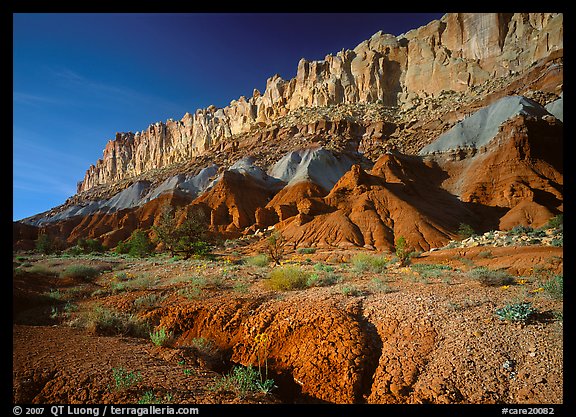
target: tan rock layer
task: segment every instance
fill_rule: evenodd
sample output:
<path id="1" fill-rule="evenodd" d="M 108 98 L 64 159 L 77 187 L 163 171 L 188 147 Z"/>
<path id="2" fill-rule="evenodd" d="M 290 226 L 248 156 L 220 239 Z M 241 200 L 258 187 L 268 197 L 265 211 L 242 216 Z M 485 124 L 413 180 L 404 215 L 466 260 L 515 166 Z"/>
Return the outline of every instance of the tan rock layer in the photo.
<path id="1" fill-rule="evenodd" d="M 186 113 L 180 121 L 157 122 L 141 132 L 118 133 L 105 147 L 103 157 L 88 169 L 84 179 L 78 185 L 78 192 L 86 191 L 100 184 L 108 184 L 200 155 L 212 146 L 258 126 L 264 126 L 296 109 L 337 104 L 380 101 L 387 105 L 396 105 L 410 99 L 415 94 L 437 94 L 444 90 L 461 91 L 490 79 L 524 71 L 537 61 L 547 57 L 551 52 L 563 49 L 563 15 L 556 13 L 451 13 L 422 27 L 397 37 L 379 32 L 352 50 L 343 50 L 320 61 L 299 60 L 296 78 L 287 81 L 276 75 L 268 79 L 264 94 L 255 89 L 251 98 L 241 97 L 220 110 L 214 106 L 197 110 L 194 114 Z"/>

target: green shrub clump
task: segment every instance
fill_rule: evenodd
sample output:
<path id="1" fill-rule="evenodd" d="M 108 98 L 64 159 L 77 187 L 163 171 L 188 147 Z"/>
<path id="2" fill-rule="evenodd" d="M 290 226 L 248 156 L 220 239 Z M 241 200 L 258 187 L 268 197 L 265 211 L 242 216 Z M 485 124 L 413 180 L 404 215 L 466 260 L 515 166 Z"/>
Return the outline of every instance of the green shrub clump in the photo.
<path id="1" fill-rule="evenodd" d="M 150 338 L 154 345 L 159 346 L 165 346 L 169 341 L 172 337 L 172 333 L 168 331 L 164 328 L 163 327 L 159 329 L 152 332 L 150 332 Z"/>
<path id="2" fill-rule="evenodd" d="M 538 311 L 528 302 L 524 302 L 522 303 L 510 304 L 502 308 L 496 310 L 495 314 L 499 319 L 515 322 L 525 322 L 534 314 Z"/>
<path id="3" fill-rule="evenodd" d="M 295 266 L 287 266 L 283 267 L 277 268 L 270 272 L 268 281 L 266 283 L 269 288 L 276 290 L 283 290 L 281 291 L 302 289 L 306 288 L 309 277 L 309 274 Z"/>
<path id="4" fill-rule="evenodd" d="M 385 271 L 390 260 L 389 258 L 383 255 L 376 255 L 364 253 L 358 253 L 351 258 L 351 262 L 354 269 L 360 272 L 365 272 L 367 271 L 372 272 L 381 273 Z"/>
<path id="5" fill-rule="evenodd" d="M 262 267 L 268 266 L 269 262 L 269 257 L 265 254 L 258 254 L 251 257 L 247 258 L 246 258 L 244 262 L 249 265 L 255 266 Z"/>
<path id="6" fill-rule="evenodd" d="M 82 265 L 71 265 L 61 272 L 60 276 L 64 278 L 72 278 L 85 279 L 87 280 L 92 279 L 99 275 L 100 271 L 90 266 Z"/>
<path id="7" fill-rule="evenodd" d="M 144 230 L 136 229 L 131 235 L 129 239 L 123 242 L 119 242 L 116 247 L 115 252 L 119 254 L 127 254 L 134 257 L 140 257 L 142 258 L 151 255 L 154 249 L 154 244 L 150 240 L 146 232 L 142 231 Z"/>

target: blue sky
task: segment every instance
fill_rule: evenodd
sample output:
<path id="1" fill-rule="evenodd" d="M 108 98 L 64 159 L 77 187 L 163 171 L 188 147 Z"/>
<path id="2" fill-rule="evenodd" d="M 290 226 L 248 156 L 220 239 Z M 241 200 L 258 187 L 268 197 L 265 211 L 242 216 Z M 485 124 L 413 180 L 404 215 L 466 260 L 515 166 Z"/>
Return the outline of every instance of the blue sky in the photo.
<path id="1" fill-rule="evenodd" d="M 82 180 L 87 169 L 101 157 L 105 144 L 119 132 L 144 130 L 152 123 L 170 118 L 179 119 L 186 113 L 212 104 L 222 108 L 242 95 L 250 97 L 254 88 L 264 91 L 266 79 L 277 73 L 285 79 L 294 77 L 299 59 L 319 60 L 344 48 L 350 49 L 380 30 L 397 35 L 441 17 L 443 14 L 383 13 L 302 13 L 122 14 L 21 13 L 13 15 L 13 219 L 17 220 L 54 208 L 76 193 L 76 183 Z"/>

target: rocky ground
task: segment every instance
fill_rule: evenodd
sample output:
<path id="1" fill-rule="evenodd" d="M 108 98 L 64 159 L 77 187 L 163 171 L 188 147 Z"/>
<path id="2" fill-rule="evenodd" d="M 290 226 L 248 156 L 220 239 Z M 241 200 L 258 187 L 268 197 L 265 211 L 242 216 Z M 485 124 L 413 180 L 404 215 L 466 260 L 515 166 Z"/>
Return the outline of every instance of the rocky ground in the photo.
<path id="1" fill-rule="evenodd" d="M 13 401 L 20 403 L 246 403 L 500 404 L 557 404 L 563 402 L 563 249 L 557 246 L 532 245 L 459 247 L 445 248 L 416 255 L 408 266 L 402 266 L 394 255 L 355 250 L 287 250 L 279 267 L 255 257 L 256 243 L 237 240 L 215 250 L 213 259 L 180 260 L 161 255 L 144 259 L 108 255 L 42 256 L 29 253 L 14 253 Z M 299 289 L 285 290 L 273 285 L 271 276 L 278 272 L 284 279 L 292 273 L 305 278 Z M 258 378 L 243 389 L 233 374 L 251 365 Z M 167 340 L 152 342 L 162 331 L 168 335 Z M 267 378 L 276 386 L 262 387 Z"/>

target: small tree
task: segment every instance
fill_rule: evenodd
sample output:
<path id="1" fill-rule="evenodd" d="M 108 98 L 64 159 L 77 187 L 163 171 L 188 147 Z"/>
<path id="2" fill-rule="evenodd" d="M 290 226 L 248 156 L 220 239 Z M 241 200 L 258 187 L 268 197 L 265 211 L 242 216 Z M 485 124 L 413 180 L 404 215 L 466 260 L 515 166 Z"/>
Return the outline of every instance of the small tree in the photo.
<path id="1" fill-rule="evenodd" d="M 129 246 L 128 255 L 136 257 L 145 257 L 151 254 L 154 248 L 153 244 L 150 240 L 147 234 L 143 230 L 137 229 L 131 235 L 129 242 Z"/>
<path id="2" fill-rule="evenodd" d="M 280 232 L 275 231 L 268 237 L 267 244 L 267 253 L 271 259 L 275 262 L 275 265 L 279 265 L 283 257 L 284 253 L 285 240 Z"/>
<path id="3" fill-rule="evenodd" d="M 157 240 L 163 243 L 172 256 L 181 255 L 187 258 L 193 255 L 206 255 L 209 251 L 209 245 L 205 240 L 207 236 L 208 226 L 208 220 L 203 210 L 196 206 L 189 207 L 186 212 L 186 219 L 178 226 L 176 226 L 181 211 L 176 212 L 172 206 L 164 205 L 158 224 L 152 228 L 156 234 Z"/>
<path id="4" fill-rule="evenodd" d="M 460 223 L 458 231 L 458 234 L 461 239 L 465 239 L 474 236 L 476 233 L 474 229 L 469 224 L 461 223 Z"/>
<path id="5" fill-rule="evenodd" d="M 53 239 L 47 234 L 39 234 L 35 244 L 35 247 L 37 251 L 43 254 L 49 254 L 53 253 L 55 248 Z"/>
<path id="6" fill-rule="evenodd" d="M 95 239 L 89 239 L 79 238 L 76 244 L 81 252 L 86 254 L 94 252 L 100 253 L 104 251 L 103 245 L 99 240 Z"/>
<path id="7" fill-rule="evenodd" d="M 402 235 L 395 241 L 395 252 L 400 262 L 400 266 L 407 266 L 412 255 L 412 252 L 408 251 L 406 239 Z"/>
<path id="8" fill-rule="evenodd" d="M 119 254 L 128 254 L 135 257 L 145 257 L 151 254 L 154 248 L 154 244 L 150 240 L 147 233 L 141 229 L 137 229 L 132 232 L 130 237 L 126 240 L 118 243 L 114 251 Z"/>

